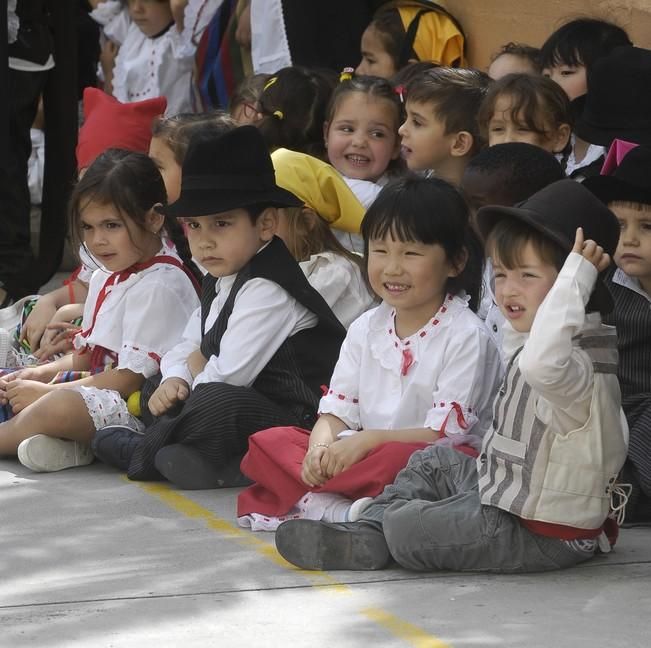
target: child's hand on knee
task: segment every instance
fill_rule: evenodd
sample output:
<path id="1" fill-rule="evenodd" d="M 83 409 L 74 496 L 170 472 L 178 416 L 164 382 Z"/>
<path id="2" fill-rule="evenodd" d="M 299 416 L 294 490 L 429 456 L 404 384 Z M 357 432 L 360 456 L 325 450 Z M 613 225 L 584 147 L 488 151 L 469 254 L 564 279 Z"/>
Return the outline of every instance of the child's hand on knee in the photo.
<path id="1" fill-rule="evenodd" d="M 594 265 L 598 272 L 601 272 L 607 268 L 610 263 L 610 256 L 593 240 L 584 241 L 584 236 L 583 229 L 579 227 L 576 232 L 575 242 L 572 251 L 582 255 L 588 261 Z"/>
<path id="2" fill-rule="evenodd" d="M 190 393 L 190 388 L 187 382 L 183 379 L 174 377 L 166 380 L 154 391 L 148 402 L 148 407 L 152 415 L 156 416 L 160 416 L 169 410 L 178 402 L 187 399 Z"/>
<path id="3" fill-rule="evenodd" d="M 328 478 L 331 478 L 347 469 L 365 457 L 369 451 L 363 431 L 359 433 L 336 441 L 329 448 L 327 466 L 322 466 L 324 471 Z"/>
<path id="4" fill-rule="evenodd" d="M 322 444 L 311 448 L 306 454 L 302 465 L 301 476 L 302 481 L 307 485 L 311 487 L 316 487 L 322 485 L 327 479 L 321 468 L 322 461 L 327 452 L 328 448 Z"/>
<path id="5" fill-rule="evenodd" d="M 14 413 L 18 413 L 52 390 L 52 386 L 36 381 L 19 378 L 9 383 L 6 390 L 6 397 Z"/>

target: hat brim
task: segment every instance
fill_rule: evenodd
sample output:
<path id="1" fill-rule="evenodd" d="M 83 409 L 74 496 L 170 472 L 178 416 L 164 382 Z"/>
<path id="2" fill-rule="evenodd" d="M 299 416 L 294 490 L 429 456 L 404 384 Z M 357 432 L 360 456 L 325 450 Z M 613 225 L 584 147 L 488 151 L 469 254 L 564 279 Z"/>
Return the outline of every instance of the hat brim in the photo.
<path id="1" fill-rule="evenodd" d="M 284 189 L 278 187 L 270 191 L 256 192 L 198 190 L 182 192 L 180 198 L 172 204 L 159 207 L 158 211 L 164 215 L 177 218 L 186 217 L 198 217 L 259 205 L 281 208 L 286 207 L 302 207 L 304 203 L 292 193 Z"/>
<path id="2" fill-rule="evenodd" d="M 488 205 L 479 209 L 476 215 L 476 224 L 483 239 L 485 242 L 496 224 L 507 217 L 525 223 L 559 245 L 569 254 L 573 250 L 574 242 L 544 226 L 536 217 L 536 212 L 525 208 Z M 588 310 L 598 310 L 603 314 L 609 314 L 614 308 L 614 301 L 603 280 L 603 272 L 597 278 L 593 292 L 588 305 Z"/>
<path id="3" fill-rule="evenodd" d="M 612 176 L 594 176 L 585 179 L 582 184 L 606 205 L 616 201 L 623 201 L 651 205 L 651 187 L 648 188 L 638 187 L 611 175 Z"/>

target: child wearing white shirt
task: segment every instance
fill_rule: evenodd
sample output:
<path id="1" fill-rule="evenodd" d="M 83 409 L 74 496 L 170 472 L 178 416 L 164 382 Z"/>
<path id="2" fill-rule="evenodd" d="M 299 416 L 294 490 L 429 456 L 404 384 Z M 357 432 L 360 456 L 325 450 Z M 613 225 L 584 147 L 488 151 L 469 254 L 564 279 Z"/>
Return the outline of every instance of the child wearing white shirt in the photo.
<path id="1" fill-rule="evenodd" d="M 92 448 L 104 462 L 126 470 L 131 479 L 159 479 L 161 475 L 183 489 L 228 487 L 239 479 L 238 467 L 250 434 L 271 425 L 311 425 L 315 418 L 320 386 L 328 381 L 345 331 L 321 296 L 312 288 L 282 241 L 276 235 L 279 208 L 301 206 L 299 199 L 275 183 L 273 167 L 262 136 L 254 126 L 244 126 L 218 136 L 214 132 L 198 133 L 191 141 L 182 166 L 181 198 L 165 209 L 167 214 L 183 218 L 192 254 L 207 271 L 203 284 L 201 308 L 192 316 L 181 343 L 164 356 L 161 365 L 162 381 L 146 404 L 153 417 L 142 436 L 124 427 L 108 427 L 99 433 Z"/>
<path id="2" fill-rule="evenodd" d="M 124 103 L 128 103 L 161 96 L 167 97 L 167 115 L 191 111 L 191 78 L 196 45 L 188 39 L 182 25 L 176 23 L 168 0 L 128 0 L 127 4 L 115 0 L 92 0 L 93 10 L 90 16 L 103 27 L 103 34 L 110 42 L 107 50 L 113 52 L 117 47 L 112 72 L 108 67 L 104 74 L 108 83 L 107 91 Z"/>
<path id="3" fill-rule="evenodd" d="M 384 302 L 351 324 L 332 378 L 319 406 L 320 417 L 312 432 L 296 428 L 269 429 L 252 436 L 241 471 L 257 483 L 238 496 L 239 523 L 257 529 L 273 529 L 288 516 L 318 519 L 345 519 L 351 500 L 376 494 L 393 479 L 414 451 L 433 443 L 475 454 L 490 423 L 490 406 L 501 377 L 499 354 L 475 312 L 481 278 L 482 251 L 469 225 L 468 208 L 457 190 L 440 179 L 409 178 L 387 185 L 362 222 L 370 284 Z"/>
<path id="4" fill-rule="evenodd" d="M 76 186 L 71 199 L 71 210 L 75 230 L 89 252 L 103 266 L 92 274 L 81 330 L 74 340 L 76 352 L 53 362 L 18 371 L 0 380 L 0 402 L 10 404 L 15 416 L 0 426 L 0 454 L 17 454 L 21 463 L 33 471 L 48 472 L 88 464 L 94 459 L 88 443 L 98 429 L 110 424 L 141 425 L 127 410 L 126 398 L 140 388 L 145 379 L 157 373 L 160 359 L 179 340 L 188 318 L 198 302 L 193 276 L 164 234 L 174 236 L 179 248 L 188 260 L 187 247 L 177 223 L 157 212 L 155 208 L 165 202 L 166 193 L 162 178 L 153 162 L 143 154 L 111 149 L 97 159 Z M 49 383 L 60 371 L 89 371 L 91 375 L 72 382 Z"/>

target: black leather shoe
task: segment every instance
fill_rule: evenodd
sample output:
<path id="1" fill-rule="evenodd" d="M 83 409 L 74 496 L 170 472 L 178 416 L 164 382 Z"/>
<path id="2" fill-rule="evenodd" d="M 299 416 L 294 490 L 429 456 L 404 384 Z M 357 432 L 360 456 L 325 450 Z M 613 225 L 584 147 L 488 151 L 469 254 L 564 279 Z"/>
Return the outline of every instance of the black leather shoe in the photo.
<path id="1" fill-rule="evenodd" d="M 277 550 L 287 561 L 303 569 L 314 570 L 376 570 L 384 568 L 392 561 L 383 533 L 371 524 L 355 522 L 351 523 L 329 523 L 318 521 L 301 519 L 286 521 L 278 527 L 275 538 Z"/>
<path id="2" fill-rule="evenodd" d="M 191 446 L 180 444 L 172 444 L 163 448 L 156 453 L 155 460 L 156 469 L 168 480 L 178 487 L 185 490 L 195 490 L 240 487 L 249 485 L 253 483 L 241 473 L 239 469 L 241 458 L 237 457 L 223 466 L 217 466 L 205 458 L 201 453 Z"/>
<path id="3" fill-rule="evenodd" d="M 91 443 L 91 448 L 95 456 L 104 463 L 124 471 L 128 470 L 131 458 L 141 440 L 143 435 L 127 427 L 119 426 L 108 426 L 97 431 Z"/>

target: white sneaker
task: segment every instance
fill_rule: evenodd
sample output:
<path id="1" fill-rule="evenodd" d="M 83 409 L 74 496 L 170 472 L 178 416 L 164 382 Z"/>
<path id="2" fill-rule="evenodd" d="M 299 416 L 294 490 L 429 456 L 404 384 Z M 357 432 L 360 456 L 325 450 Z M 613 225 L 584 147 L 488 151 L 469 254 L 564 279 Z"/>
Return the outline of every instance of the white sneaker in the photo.
<path id="1" fill-rule="evenodd" d="M 31 470 L 37 472 L 52 472 L 74 467 L 87 465 L 93 462 L 94 457 L 89 444 L 55 438 L 44 435 L 37 435 L 22 441 L 18 447 L 17 453 L 20 463 Z"/>
<path id="2" fill-rule="evenodd" d="M 347 521 L 354 522 L 359 520 L 364 509 L 372 502 L 373 498 L 371 497 L 364 497 L 354 501 L 351 505 L 348 512 Z"/>

